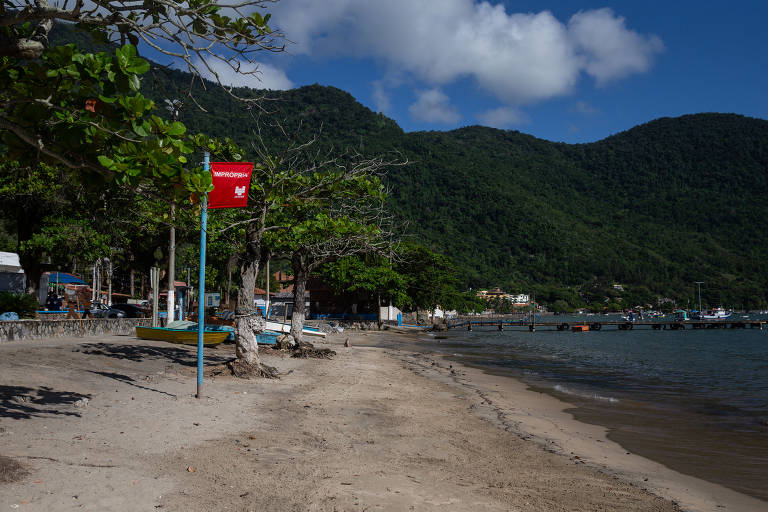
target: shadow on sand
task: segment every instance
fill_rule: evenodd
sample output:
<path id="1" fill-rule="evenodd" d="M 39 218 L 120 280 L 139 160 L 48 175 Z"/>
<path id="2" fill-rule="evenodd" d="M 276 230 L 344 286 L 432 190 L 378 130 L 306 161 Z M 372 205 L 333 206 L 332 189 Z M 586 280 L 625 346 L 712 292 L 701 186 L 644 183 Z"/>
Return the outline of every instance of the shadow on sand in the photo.
<path id="1" fill-rule="evenodd" d="M 75 351 L 91 355 L 100 355 L 120 359 L 125 359 L 133 361 L 156 360 L 166 359 L 170 362 L 185 366 L 196 366 L 197 356 L 194 350 L 172 347 L 160 347 L 145 345 L 130 345 L 98 343 L 84 345 Z M 225 363 L 231 360 L 231 356 L 221 356 L 204 353 L 204 364 L 218 364 Z"/>
<path id="2" fill-rule="evenodd" d="M 112 372 L 92 371 L 88 372 L 104 377 L 144 390 L 150 391 L 171 397 L 176 398 L 177 396 L 173 394 L 137 383 L 135 379 L 129 376 Z"/>
<path id="3" fill-rule="evenodd" d="M 63 410 L 60 406 L 75 406 L 76 402 L 90 399 L 91 395 L 62 391 L 55 391 L 51 388 L 43 386 L 38 388 L 32 388 L 20 386 L 0 386 L 0 417 L 16 419 L 28 419 L 34 417 L 40 417 L 52 415 L 73 416 L 82 416 L 79 412 L 72 410 Z"/>

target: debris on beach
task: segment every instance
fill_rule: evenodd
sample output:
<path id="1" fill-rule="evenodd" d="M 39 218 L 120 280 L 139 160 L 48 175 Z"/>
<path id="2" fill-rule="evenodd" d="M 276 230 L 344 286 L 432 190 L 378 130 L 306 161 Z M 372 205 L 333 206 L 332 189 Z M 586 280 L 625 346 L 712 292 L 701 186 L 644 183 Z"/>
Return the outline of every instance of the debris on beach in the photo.
<path id="1" fill-rule="evenodd" d="M 0 455 L 0 483 L 10 483 L 20 481 L 27 477 L 29 473 L 25 466 L 12 458 Z"/>
<path id="2" fill-rule="evenodd" d="M 306 342 L 301 342 L 293 351 L 292 357 L 299 358 L 332 359 L 336 354 L 336 352 L 330 349 L 326 348 L 319 349 L 315 348 L 313 344 Z"/>
<path id="3" fill-rule="evenodd" d="M 239 359 L 226 363 L 233 376 L 246 379 L 259 378 L 275 379 L 279 378 L 278 372 L 276 368 L 263 364 L 251 364 Z"/>

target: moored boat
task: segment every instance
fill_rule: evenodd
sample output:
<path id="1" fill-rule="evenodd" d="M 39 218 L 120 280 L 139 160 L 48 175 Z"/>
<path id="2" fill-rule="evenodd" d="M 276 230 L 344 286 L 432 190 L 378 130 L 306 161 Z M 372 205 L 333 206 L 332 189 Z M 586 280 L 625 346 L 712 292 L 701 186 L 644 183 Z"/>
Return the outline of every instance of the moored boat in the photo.
<path id="1" fill-rule="evenodd" d="M 702 319 L 707 320 L 724 320 L 730 317 L 732 313 L 731 311 L 726 311 L 723 307 L 718 307 L 706 312 L 702 315 Z"/>
<path id="2" fill-rule="evenodd" d="M 136 336 L 141 339 L 163 341 L 180 344 L 195 345 L 198 343 L 198 331 L 186 329 L 175 329 L 163 327 L 150 327 L 136 326 Z M 206 329 L 203 334 L 203 343 L 206 347 L 220 344 L 230 335 L 230 331 L 218 330 L 208 330 Z"/>

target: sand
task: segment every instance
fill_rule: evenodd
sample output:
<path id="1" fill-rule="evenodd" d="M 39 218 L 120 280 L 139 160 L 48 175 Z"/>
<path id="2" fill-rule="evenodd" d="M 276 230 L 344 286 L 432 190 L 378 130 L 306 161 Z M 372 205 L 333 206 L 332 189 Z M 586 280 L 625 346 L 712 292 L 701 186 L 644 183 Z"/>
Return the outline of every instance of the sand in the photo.
<path id="1" fill-rule="evenodd" d="M 280 380 L 242 381 L 218 373 L 215 366 L 233 357 L 232 345 L 206 350 L 208 372 L 201 399 L 195 399 L 195 348 L 119 336 L 3 343 L 0 347 L 0 455 L 23 464 L 27 472 L 18 481 L 0 484 L 0 510 L 231 511 L 367 510 L 548 511 L 572 510 L 677 511 L 679 502 L 686 510 L 763 510 L 767 504 L 677 473 L 626 452 L 606 438 L 602 428 L 577 423 L 564 410 L 568 405 L 532 391 L 513 379 L 489 375 L 432 356 L 396 349 L 398 336 L 388 332 L 338 336 L 327 341 L 338 354 L 333 360 L 294 359 L 272 351 L 262 351 L 265 362 L 280 369 Z M 351 348 L 342 345 L 350 337 Z"/>

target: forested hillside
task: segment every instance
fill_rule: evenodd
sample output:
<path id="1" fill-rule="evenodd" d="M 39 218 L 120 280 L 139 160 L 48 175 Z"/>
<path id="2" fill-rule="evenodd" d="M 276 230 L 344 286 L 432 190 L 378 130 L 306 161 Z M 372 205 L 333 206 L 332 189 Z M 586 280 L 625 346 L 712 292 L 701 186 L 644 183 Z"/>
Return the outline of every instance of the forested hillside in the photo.
<path id="1" fill-rule="evenodd" d="M 768 121 L 727 114 L 702 114 L 656 120 L 594 143 L 574 145 L 545 141 L 522 133 L 473 126 L 448 132 L 404 133 L 395 122 L 360 105 L 350 94 L 332 87 L 310 86 L 288 91 L 234 90 L 236 95 L 265 97 L 261 109 L 249 110 L 218 87 L 193 87 L 196 100 L 207 112 L 203 112 L 185 95 L 191 83 L 188 74 L 155 66 L 143 80 L 142 91 L 161 104 L 165 98 L 185 100 L 180 118 L 190 129 L 221 137 L 231 137 L 247 150 L 259 136 L 276 152 L 288 141 L 277 125 L 302 141 L 318 135 L 318 147 L 360 151 L 368 155 L 395 153 L 409 165 L 389 169 L 390 206 L 405 224 L 408 235 L 451 257 L 460 269 L 466 286 L 499 286 L 511 291 L 537 290 L 544 299 L 567 298 L 573 290 L 608 289 L 617 282 L 641 295 L 670 297 L 679 301 L 694 298 L 695 281 L 705 281 L 704 298 L 736 307 L 764 307 L 768 301 L 768 235 L 762 225 L 768 217 Z"/>

